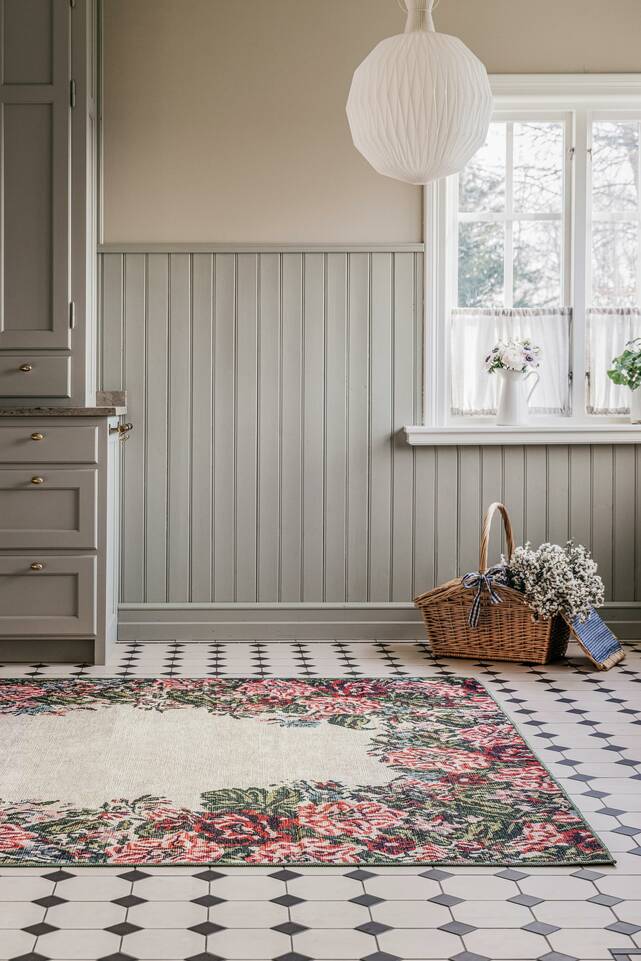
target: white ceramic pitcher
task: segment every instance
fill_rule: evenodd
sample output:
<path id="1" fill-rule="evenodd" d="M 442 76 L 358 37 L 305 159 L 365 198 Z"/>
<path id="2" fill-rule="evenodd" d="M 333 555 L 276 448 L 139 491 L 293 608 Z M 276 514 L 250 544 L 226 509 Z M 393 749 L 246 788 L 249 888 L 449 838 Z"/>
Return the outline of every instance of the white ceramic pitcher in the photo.
<path id="1" fill-rule="evenodd" d="M 637 388 L 636 390 L 630 390 L 630 421 L 636 424 L 641 423 L 641 388 Z"/>
<path id="2" fill-rule="evenodd" d="M 540 379 L 538 372 L 531 370 L 527 373 L 509 370 L 496 370 L 500 378 L 499 395 L 496 423 L 502 426 L 517 426 L 527 424 L 529 413 L 528 403 Z M 533 375 L 535 380 L 528 392 L 526 382 Z"/>

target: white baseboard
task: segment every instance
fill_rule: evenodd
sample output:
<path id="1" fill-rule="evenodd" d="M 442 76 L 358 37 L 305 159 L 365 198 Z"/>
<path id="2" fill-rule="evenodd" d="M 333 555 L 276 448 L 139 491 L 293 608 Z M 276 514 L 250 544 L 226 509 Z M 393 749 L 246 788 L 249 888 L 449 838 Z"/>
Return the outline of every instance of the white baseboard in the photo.
<path id="1" fill-rule="evenodd" d="M 219 640 L 425 640 L 425 633 L 420 614 L 411 603 L 368 604 L 358 603 L 334 604 L 285 604 L 264 603 L 260 604 L 124 604 L 120 606 L 118 636 L 119 641 Z M 641 602 L 614 602 L 607 605 L 601 613 L 617 636 L 623 639 L 641 639 Z"/>

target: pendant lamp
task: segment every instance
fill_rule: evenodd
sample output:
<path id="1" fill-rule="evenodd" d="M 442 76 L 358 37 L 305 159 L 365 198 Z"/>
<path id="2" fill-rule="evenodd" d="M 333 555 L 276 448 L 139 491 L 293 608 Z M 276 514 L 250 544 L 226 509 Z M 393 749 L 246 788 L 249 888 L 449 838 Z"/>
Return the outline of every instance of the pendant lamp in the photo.
<path id="1" fill-rule="evenodd" d="M 377 172 L 383 175 L 414 184 L 424 184 L 460 171 L 485 142 L 492 110 L 492 96 L 486 69 L 480 61 L 458 38 L 435 31 L 432 15 L 435 0 L 405 0 L 408 16 L 404 33 L 387 38 L 377 45 L 355 71 L 347 104 L 347 115 L 354 145 Z"/>

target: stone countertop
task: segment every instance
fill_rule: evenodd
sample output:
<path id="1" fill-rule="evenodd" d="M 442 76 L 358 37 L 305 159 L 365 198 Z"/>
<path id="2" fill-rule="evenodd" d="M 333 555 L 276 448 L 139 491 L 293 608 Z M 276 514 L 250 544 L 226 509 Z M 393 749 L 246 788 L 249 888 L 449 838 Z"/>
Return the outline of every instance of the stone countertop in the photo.
<path id="1" fill-rule="evenodd" d="M 122 415 L 126 413 L 126 407 L 105 406 L 95 407 L 37 407 L 14 407 L 0 408 L 0 417 L 14 417 L 18 416 L 31 417 L 113 417 Z"/>

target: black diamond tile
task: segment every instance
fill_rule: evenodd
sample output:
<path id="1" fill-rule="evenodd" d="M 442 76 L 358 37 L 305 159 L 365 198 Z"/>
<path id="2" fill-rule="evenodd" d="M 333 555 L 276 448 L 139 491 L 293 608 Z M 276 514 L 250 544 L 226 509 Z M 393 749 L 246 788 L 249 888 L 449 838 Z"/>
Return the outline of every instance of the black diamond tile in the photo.
<path id="1" fill-rule="evenodd" d="M 24 931 L 37 937 L 59 929 L 57 927 L 47 923 L 41 922 L 29 926 L 23 929 Z"/>
<path id="2" fill-rule="evenodd" d="M 301 876 L 300 873 L 295 872 L 287 869 L 283 869 L 269 875 L 271 877 L 275 879 L 283 881 L 287 881 L 292 880 Z"/>
<path id="3" fill-rule="evenodd" d="M 623 899 L 603 894 L 598 894 L 588 899 L 588 902 L 591 903 L 598 904 L 606 906 L 613 906 L 620 903 Z"/>
<path id="4" fill-rule="evenodd" d="M 109 927 L 104 930 L 122 937 L 133 933 L 142 929 L 141 927 L 130 922 L 121 922 Z"/>
<path id="5" fill-rule="evenodd" d="M 215 871 L 211 869 L 207 869 L 196 874 L 194 876 L 199 879 L 206 881 L 213 881 L 226 876 L 223 873 Z"/>
<path id="6" fill-rule="evenodd" d="M 641 828 L 637 828 L 625 826 L 621 826 L 614 829 L 612 833 L 616 833 L 625 836 L 632 837 L 640 833 L 641 833 Z"/>
<path id="7" fill-rule="evenodd" d="M 506 870 L 499 872 L 496 876 L 504 879 L 516 881 L 521 880 L 529 876 L 527 874 L 513 869 L 506 869 Z"/>
<path id="8" fill-rule="evenodd" d="M 347 873 L 345 876 L 352 879 L 359 880 L 365 880 L 376 876 L 374 872 L 369 871 L 361 869 L 357 869 Z"/>
<path id="9" fill-rule="evenodd" d="M 28 953 L 11 959 L 11 961 L 51 961 L 48 957 L 38 953 L 34 952 L 30 952 Z"/>
<path id="10" fill-rule="evenodd" d="M 384 899 L 370 894 L 363 894 L 348 900 L 353 903 L 368 907 L 377 904 L 381 903 Z"/>
<path id="11" fill-rule="evenodd" d="M 490 961 L 490 959 L 485 956 L 481 956 L 473 952 L 463 951 L 456 955 L 451 957 L 451 961 Z"/>
<path id="12" fill-rule="evenodd" d="M 286 907 L 290 907 L 297 904 L 302 903 L 305 899 L 289 894 L 285 894 L 287 895 L 282 895 L 276 898 L 271 899 L 272 902 L 279 904 Z"/>
<path id="13" fill-rule="evenodd" d="M 534 921 L 523 927 L 523 930 L 533 933 L 543 935 L 545 936 L 560 930 L 560 927 L 538 921 Z"/>
<path id="14" fill-rule="evenodd" d="M 308 930 L 306 926 L 294 922 L 288 921 L 275 926 L 271 929 L 290 936 Z"/>
<path id="15" fill-rule="evenodd" d="M 369 921 L 357 926 L 356 930 L 374 936 L 384 933 L 386 931 L 391 930 L 391 926 L 375 921 Z"/>
<path id="16" fill-rule="evenodd" d="M 289 952 L 274 959 L 274 961 L 312 961 L 311 957 L 295 952 Z"/>
<path id="17" fill-rule="evenodd" d="M 210 907 L 218 904 L 223 903 L 224 899 L 210 894 L 207 894 L 194 899 L 192 902 L 206 907 Z"/>
<path id="18" fill-rule="evenodd" d="M 598 872 L 590 869 L 582 869 L 572 873 L 573 877 L 587 880 L 592 881 L 598 880 L 606 876 L 602 872 Z"/>
<path id="19" fill-rule="evenodd" d="M 618 921 L 607 926 L 606 930 L 627 935 L 633 935 L 641 931 L 641 926 L 626 922 Z"/>
<path id="20" fill-rule="evenodd" d="M 129 895 L 116 899 L 112 902 L 121 906 L 128 908 L 142 903 L 146 903 L 146 899 L 139 897 L 135 895 Z"/>
<path id="21" fill-rule="evenodd" d="M 46 908 L 53 907 L 62 903 L 66 903 L 67 899 L 54 895 L 50 895 L 37 899 L 34 902 L 32 902 Z"/>
<path id="22" fill-rule="evenodd" d="M 508 899 L 509 902 L 526 906 L 534 906 L 542 903 L 542 899 L 526 894 L 519 894 L 521 895 L 514 896 Z"/>
<path id="23" fill-rule="evenodd" d="M 134 957 L 125 953 L 117 952 L 98 959 L 98 961 L 137 961 Z"/>
<path id="24" fill-rule="evenodd" d="M 419 876 L 429 879 L 438 881 L 447 879 L 453 876 L 451 873 L 444 871 L 440 869 L 432 869 L 422 872 L 421 872 Z"/>
<path id="25" fill-rule="evenodd" d="M 217 955 L 207 952 L 202 952 L 197 955 L 191 956 L 184 961 L 224 961 L 224 959 Z"/>
<path id="26" fill-rule="evenodd" d="M 476 929 L 475 927 L 465 923 L 457 921 L 453 921 L 440 926 L 439 929 L 440 930 L 457 935 L 464 935 Z"/>
<path id="27" fill-rule="evenodd" d="M 553 951 L 541 956 L 540 961 L 580 961 L 576 957 Z"/>
<path id="28" fill-rule="evenodd" d="M 379 951 L 372 954 L 368 955 L 361 960 L 364 961 L 403 961 L 399 956 L 389 954 L 389 953 Z"/>
<path id="29" fill-rule="evenodd" d="M 47 880 L 51 880 L 57 882 L 68 879 L 74 877 L 72 873 L 62 870 L 56 870 L 56 871 L 43 875 Z"/>
<path id="30" fill-rule="evenodd" d="M 190 927 L 189 930 L 204 936 L 210 935 L 219 931 L 224 930 L 224 926 L 208 921 L 206 921 Z"/>
<path id="31" fill-rule="evenodd" d="M 133 882 L 147 878 L 151 876 L 147 873 L 143 871 L 137 869 L 133 869 L 117 876 L 121 878 L 128 881 Z"/>
<path id="32" fill-rule="evenodd" d="M 428 899 L 430 902 L 445 906 L 453 906 L 462 903 L 463 899 L 456 897 L 452 895 L 445 894 L 441 894 Z"/>

